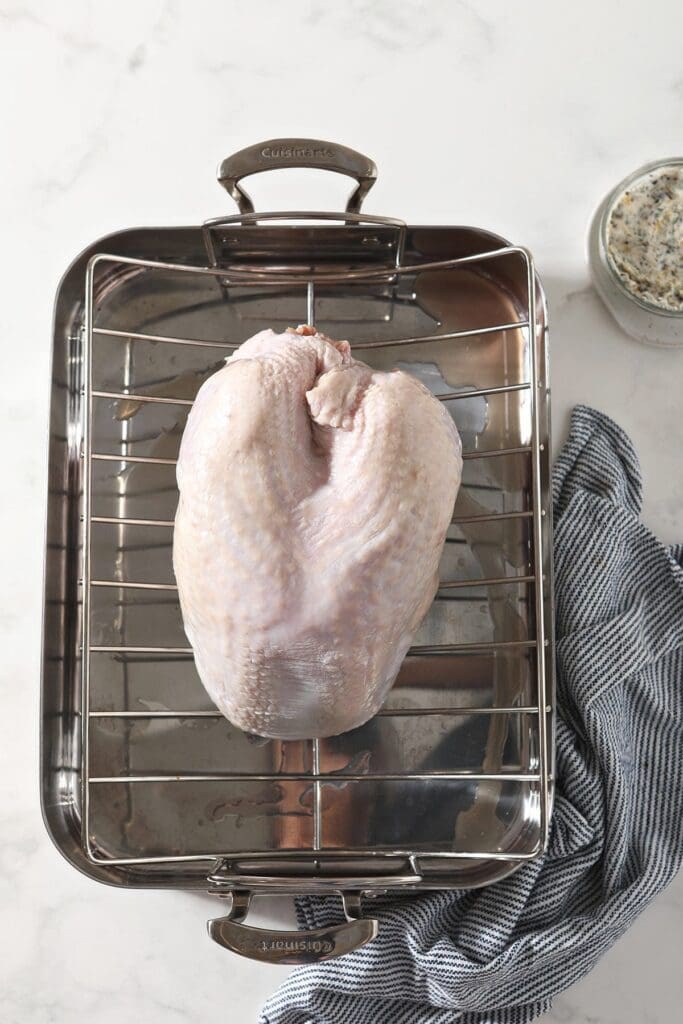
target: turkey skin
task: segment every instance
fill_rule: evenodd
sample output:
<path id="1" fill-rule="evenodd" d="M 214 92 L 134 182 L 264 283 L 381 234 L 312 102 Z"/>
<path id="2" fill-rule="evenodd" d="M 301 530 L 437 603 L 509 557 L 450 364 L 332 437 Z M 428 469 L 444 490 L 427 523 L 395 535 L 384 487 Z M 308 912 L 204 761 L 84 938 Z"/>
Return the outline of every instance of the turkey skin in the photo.
<path id="1" fill-rule="evenodd" d="M 403 371 L 378 372 L 352 357 L 349 346 L 302 327 L 279 334 L 267 329 L 248 340 L 201 387 L 187 420 L 177 466 L 179 501 L 175 522 L 173 558 L 184 625 L 200 678 L 218 709 L 240 729 L 263 736 L 284 739 L 327 737 L 362 725 L 380 708 L 436 592 L 440 557 L 461 477 L 461 447 L 457 429 L 444 407 L 419 381 Z"/>

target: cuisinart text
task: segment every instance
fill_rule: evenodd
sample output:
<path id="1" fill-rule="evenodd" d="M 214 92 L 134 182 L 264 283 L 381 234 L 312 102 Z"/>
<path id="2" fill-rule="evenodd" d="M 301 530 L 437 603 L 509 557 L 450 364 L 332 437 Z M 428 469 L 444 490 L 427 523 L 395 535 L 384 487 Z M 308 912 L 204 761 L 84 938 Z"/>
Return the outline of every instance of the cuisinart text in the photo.
<path id="1" fill-rule="evenodd" d="M 304 147 L 272 147 L 268 146 L 261 149 L 261 156 L 266 159 L 280 159 L 284 158 L 307 159 L 331 159 L 335 156 L 333 150 L 326 148 L 317 149 Z"/>
<path id="2" fill-rule="evenodd" d="M 314 953 L 318 954 L 331 952 L 334 948 L 334 942 L 328 939 L 316 939 L 305 938 L 296 940 L 288 939 L 260 939 L 253 942 L 252 949 L 264 952 L 293 952 Z"/>

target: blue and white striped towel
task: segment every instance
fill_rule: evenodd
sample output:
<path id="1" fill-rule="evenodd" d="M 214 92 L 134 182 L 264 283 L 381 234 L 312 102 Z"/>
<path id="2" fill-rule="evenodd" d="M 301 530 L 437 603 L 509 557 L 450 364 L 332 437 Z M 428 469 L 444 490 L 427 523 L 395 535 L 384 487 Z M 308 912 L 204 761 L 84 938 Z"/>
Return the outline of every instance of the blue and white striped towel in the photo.
<path id="1" fill-rule="evenodd" d="M 585 975 L 650 902 L 673 878 L 683 855 L 683 545 L 667 549 L 640 523 L 641 481 L 638 461 L 630 440 L 608 417 L 581 405 L 574 410 L 569 437 L 554 470 L 557 665 L 558 669 L 557 794 L 547 855 L 488 888 L 372 901 L 372 914 L 380 919 L 379 937 L 371 944 L 340 959 L 296 969 L 265 1006 L 261 1024 L 526 1024 L 550 1007 L 552 996 Z M 339 899 L 317 897 L 298 900 L 300 925 L 309 928 L 340 921 Z"/>

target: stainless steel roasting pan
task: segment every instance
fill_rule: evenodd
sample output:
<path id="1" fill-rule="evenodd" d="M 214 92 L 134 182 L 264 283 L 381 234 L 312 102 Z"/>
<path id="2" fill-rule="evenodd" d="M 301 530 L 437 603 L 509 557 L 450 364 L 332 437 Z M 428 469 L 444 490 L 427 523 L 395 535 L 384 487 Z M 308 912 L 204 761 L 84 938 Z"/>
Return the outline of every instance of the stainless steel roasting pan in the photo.
<path id="1" fill-rule="evenodd" d="M 482 886 L 541 854 L 547 839 L 553 787 L 553 687 L 548 375 L 545 300 L 528 251 L 478 227 L 413 225 L 360 213 L 360 203 L 377 175 L 372 161 L 342 146 L 310 140 L 272 140 L 225 160 L 218 175 L 241 212 L 193 227 L 136 228 L 101 238 L 75 259 L 60 284 L 55 305 L 50 438 L 42 695 L 42 801 L 47 830 L 65 857 L 86 875 L 117 886 L 203 889 L 228 899 L 229 914 L 210 923 L 211 936 L 229 948 L 259 959 L 291 963 L 336 956 L 373 938 L 378 923 L 362 914 L 361 897 L 383 892 Z M 332 337 L 349 339 L 357 355 L 379 369 L 401 367 L 418 375 L 446 404 L 461 432 L 465 452 L 464 475 L 441 565 L 442 586 L 382 712 L 360 730 L 320 742 L 270 742 L 239 732 L 216 711 L 199 683 L 182 626 L 171 565 L 172 523 L 176 501 L 175 458 L 189 406 L 200 384 L 238 344 L 262 328 L 312 322 Z M 240 179 L 257 170 L 309 165 L 348 174 L 358 182 L 344 213 L 256 214 Z M 339 892 L 348 923 L 313 933 L 278 933 L 243 925 L 251 893 Z"/>

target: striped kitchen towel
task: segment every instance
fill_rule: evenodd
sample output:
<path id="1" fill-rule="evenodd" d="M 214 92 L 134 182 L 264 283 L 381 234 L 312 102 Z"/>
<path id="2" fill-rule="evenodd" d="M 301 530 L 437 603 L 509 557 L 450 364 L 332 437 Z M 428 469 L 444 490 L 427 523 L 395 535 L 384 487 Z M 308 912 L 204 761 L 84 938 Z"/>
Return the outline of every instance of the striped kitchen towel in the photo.
<path id="1" fill-rule="evenodd" d="M 557 791 L 549 847 L 544 857 L 485 889 L 373 900 L 370 907 L 381 923 L 376 941 L 340 959 L 296 969 L 268 1002 L 260 1019 L 264 1024 L 524 1024 L 550 1008 L 552 997 L 586 974 L 673 877 L 683 857 L 683 545 L 666 549 L 639 521 L 642 488 L 638 461 L 630 440 L 608 417 L 581 405 L 573 411 L 570 435 L 554 469 L 556 620 L 558 684 Z M 338 898 L 312 897 L 298 900 L 300 926 L 310 928 L 341 920 Z"/>

